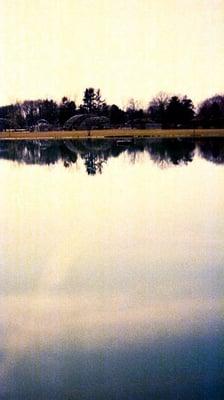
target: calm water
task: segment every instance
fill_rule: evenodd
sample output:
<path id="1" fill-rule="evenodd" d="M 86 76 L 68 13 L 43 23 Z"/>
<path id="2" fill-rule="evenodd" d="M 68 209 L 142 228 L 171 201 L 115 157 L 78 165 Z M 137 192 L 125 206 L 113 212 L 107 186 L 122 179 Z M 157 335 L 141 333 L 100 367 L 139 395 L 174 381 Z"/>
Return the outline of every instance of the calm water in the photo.
<path id="1" fill-rule="evenodd" d="M 220 400 L 224 398 L 223 333 L 224 245 L 224 141 L 219 139 L 194 141 L 188 140 L 144 140 L 122 143 L 113 140 L 52 142 L 0 142 L 0 320 L 0 400 L 7 400 L 149 400 Z"/>

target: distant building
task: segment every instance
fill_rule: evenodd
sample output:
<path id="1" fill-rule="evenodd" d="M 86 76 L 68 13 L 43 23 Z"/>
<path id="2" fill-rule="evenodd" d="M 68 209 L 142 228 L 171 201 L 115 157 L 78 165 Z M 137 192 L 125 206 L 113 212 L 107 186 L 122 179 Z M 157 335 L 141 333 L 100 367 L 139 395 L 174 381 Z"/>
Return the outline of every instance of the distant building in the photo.
<path id="1" fill-rule="evenodd" d="M 162 124 L 151 121 L 145 118 L 141 119 L 137 119 L 139 118 L 136 119 L 127 121 L 125 124 L 125 127 L 135 129 L 162 129 Z"/>
<path id="2" fill-rule="evenodd" d="M 102 116 L 96 116 L 88 114 L 79 114 L 69 118 L 64 125 L 64 129 L 67 130 L 89 130 L 106 129 L 110 128 L 110 122 L 109 118 Z"/>
<path id="3" fill-rule="evenodd" d="M 80 124 L 87 118 L 90 116 L 87 114 L 79 114 L 71 117 L 65 122 L 64 127 L 65 130 L 78 130 L 80 128 Z"/>
<path id="4" fill-rule="evenodd" d="M 145 129 L 162 129 L 162 125 L 161 123 L 151 122 L 146 122 L 145 127 Z"/>
<path id="5" fill-rule="evenodd" d="M 51 123 L 50 125 L 47 120 L 43 119 L 39 120 L 37 122 L 30 130 L 40 132 L 53 130 L 52 129 Z"/>

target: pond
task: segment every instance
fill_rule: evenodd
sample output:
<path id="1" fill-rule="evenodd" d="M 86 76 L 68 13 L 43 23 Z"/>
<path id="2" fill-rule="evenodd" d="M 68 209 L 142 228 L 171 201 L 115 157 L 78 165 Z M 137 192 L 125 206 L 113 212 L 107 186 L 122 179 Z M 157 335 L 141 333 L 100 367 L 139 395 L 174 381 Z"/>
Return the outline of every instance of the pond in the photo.
<path id="1" fill-rule="evenodd" d="M 6 400 L 94 400 L 197 399 L 220 400 L 224 398 L 223 334 L 224 250 L 224 139 L 161 139 L 127 139 L 101 140 L 0 142 L 0 183 L 1 187 L 0 206 L 0 313 L 1 317 L 0 334 L 0 400 Z"/>

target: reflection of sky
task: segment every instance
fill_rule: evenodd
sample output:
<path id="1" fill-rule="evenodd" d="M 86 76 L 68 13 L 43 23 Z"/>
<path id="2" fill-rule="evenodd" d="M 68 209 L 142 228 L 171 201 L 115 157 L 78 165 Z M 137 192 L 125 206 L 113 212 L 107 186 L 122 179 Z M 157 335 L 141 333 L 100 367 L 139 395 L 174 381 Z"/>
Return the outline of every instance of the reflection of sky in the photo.
<path id="1" fill-rule="evenodd" d="M 1 295 L 1 351 L 3 355 L 1 380 L 3 381 L 21 357 L 49 350 L 54 353 L 59 349 L 66 351 L 74 347 L 88 351 L 107 346 L 116 349 L 130 345 L 153 342 L 164 335 L 170 337 L 193 334 L 207 335 L 220 329 L 223 283 L 223 268 L 224 255 L 222 241 L 224 234 L 223 216 L 224 206 L 223 185 L 224 169 L 198 159 L 188 166 L 171 168 L 164 170 L 154 165 L 145 156 L 136 165 L 130 165 L 124 155 L 117 159 L 112 159 L 102 175 L 90 177 L 76 167 L 67 170 L 59 164 L 53 167 L 24 166 L 2 161 L 0 167 L 1 195 L 0 199 L 1 253 L 0 287 Z"/>

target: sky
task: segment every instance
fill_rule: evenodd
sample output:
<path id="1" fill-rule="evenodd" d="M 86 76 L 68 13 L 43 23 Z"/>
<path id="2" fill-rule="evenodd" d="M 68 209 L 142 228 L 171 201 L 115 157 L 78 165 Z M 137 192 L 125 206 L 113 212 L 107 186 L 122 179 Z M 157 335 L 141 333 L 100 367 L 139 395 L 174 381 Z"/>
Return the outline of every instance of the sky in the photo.
<path id="1" fill-rule="evenodd" d="M 137 100 L 145 107 L 151 99 L 161 91 L 171 94 L 187 95 L 196 103 L 216 93 L 224 93 L 224 0 L 10 0 L 0 0 L 0 105 L 28 99 L 53 98 L 58 101 L 65 95 L 79 103 L 82 99 L 84 88 L 89 87 L 100 88 L 103 96 L 109 104 L 115 103 L 124 107 L 131 97 Z"/>

